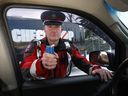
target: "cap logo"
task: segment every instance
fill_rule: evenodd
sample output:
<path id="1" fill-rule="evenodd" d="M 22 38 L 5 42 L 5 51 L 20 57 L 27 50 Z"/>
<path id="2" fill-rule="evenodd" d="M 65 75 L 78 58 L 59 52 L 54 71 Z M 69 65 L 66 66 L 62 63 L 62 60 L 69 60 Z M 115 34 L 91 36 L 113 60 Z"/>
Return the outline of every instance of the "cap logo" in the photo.
<path id="1" fill-rule="evenodd" d="M 57 17 L 56 14 L 52 14 L 52 18 L 55 19 Z"/>

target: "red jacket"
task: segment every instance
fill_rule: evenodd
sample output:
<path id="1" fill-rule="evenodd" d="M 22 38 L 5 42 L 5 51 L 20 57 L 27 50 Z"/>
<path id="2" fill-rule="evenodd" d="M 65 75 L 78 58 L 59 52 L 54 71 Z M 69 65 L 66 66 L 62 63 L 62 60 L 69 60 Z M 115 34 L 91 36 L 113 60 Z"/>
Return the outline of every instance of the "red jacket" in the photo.
<path id="1" fill-rule="evenodd" d="M 21 65 L 21 69 L 23 74 L 23 76 L 25 79 L 28 78 L 33 78 L 44 77 L 46 79 L 52 78 L 56 78 L 65 77 L 67 73 L 68 61 L 68 57 L 67 52 L 71 55 L 71 59 L 75 66 L 76 66 L 83 71 L 87 73 L 89 73 L 89 68 L 92 66 L 90 62 L 88 62 L 88 60 L 83 56 L 79 53 L 78 49 L 74 46 L 72 42 L 68 40 L 62 39 L 59 40 L 59 44 L 54 48 L 54 51 L 58 54 L 59 58 L 56 68 L 52 70 L 49 70 L 45 69 L 41 63 L 41 58 L 43 54 L 45 51 L 46 45 L 49 45 L 47 40 L 46 38 L 42 40 L 40 40 L 41 42 L 40 48 L 38 45 L 37 47 L 36 41 L 33 41 L 30 43 L 25 51 L 24 55 L 24 59 Z M 39 58 L 37 58 L 37 53 L 38 49 L 42 50 L 40 51 L 41 53 Z M 65 43 L 66 42 L 68 42 L 70 44 L 70 48 L 67 49 Z"/>

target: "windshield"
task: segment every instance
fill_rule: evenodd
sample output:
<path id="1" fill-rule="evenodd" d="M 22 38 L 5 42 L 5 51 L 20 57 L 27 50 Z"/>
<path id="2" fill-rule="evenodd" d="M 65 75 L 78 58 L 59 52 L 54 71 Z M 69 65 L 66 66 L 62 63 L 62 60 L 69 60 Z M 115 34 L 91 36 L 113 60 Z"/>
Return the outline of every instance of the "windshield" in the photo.
<path id="1" fill-rule="evenodd" d="M 121 21 L 126 27 L 127 29 L 128 27 L 128 11 L 126 12 L 121 12 L 117 11 L 117 15 L 118 17 Z"/>
<path id="2" fill-rule="evenodd" d="M 123 31 L 125 34 L 128 35 L 128 11 L 123 12 L 123 11 L 120 11 L 112 7 L 111 5 L 109 5 L 108 3 L 105 3 L 106 4 L 106 7 L 113 18 L 116 19 L 116 23 L 120 23 L 119 25 L 121 25 L 120 27 L 123 28 Z M 120 22 L 122 22 L 120 23 Z M 122 26 L 122 25 L 124 25 Z M 122 23 L 122 24 L 121 23 Z M 124 26 L 124 27 L 123 27 Z"/>

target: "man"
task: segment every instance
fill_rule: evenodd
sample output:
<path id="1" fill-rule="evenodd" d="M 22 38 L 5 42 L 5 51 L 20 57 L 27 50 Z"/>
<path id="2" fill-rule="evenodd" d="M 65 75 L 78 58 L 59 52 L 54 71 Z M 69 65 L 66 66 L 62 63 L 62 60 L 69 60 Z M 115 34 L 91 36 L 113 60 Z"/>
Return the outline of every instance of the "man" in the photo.
<path id="1" fill-rule="evenodd" d="M 78 50 L 71 41 L 59 38 L 61 37 L 62 27 L 62 23 L 63 23 L 65 19 L 65 15 L 63 13 L 56 11 L 46 11 L 42 13 L 41 18 L 43 22 L 44 26 L 44 30 L 46 34 L 46 38 L 44 38 L 38 42 L 36 41 L 32 41 L 27 48 L 24 55 L 24 59 L 21 65 L 21 67 L 23 74 L 24 78 L 32 78 L 34 79 L 43 78 L 47 79 L 56 78 L 66 77 L 68 69 L 69 64 L 68 63 L 68 58 L 70 54 L 71 59 L 75 66 L 76 66 L 83 71 L 89 74 L 95 75 L 98 74 L 101 76 L 101 79 L 106 80 L 111 79 L 112 75 L 112 73 L 107 70 L 101 68 L 100 66 L 96 65 L 92 65 L 85 57 L 80 54 Z M 48 45 L 54 45 L 54 53 L 52 54 L 46 52 L 46 46 Z"/>

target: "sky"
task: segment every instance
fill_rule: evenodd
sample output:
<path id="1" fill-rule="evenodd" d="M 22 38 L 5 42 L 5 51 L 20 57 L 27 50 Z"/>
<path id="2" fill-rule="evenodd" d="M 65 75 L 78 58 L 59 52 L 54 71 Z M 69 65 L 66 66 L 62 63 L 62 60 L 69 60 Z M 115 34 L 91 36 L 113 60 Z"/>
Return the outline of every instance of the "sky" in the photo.
<path id="1" fill-rule="evenodd" d="M 28 18 L 36 19 L 40 19 L 41 13 L 47 10 L 41 9 L 35 9 L 21 8 L 12 8 L 7 11 L 7 16 L 14 16 L 12 17 L 16 16 L 14 17 Z M 78 16 L 74 14 L 73 13 L 74 18 L 77 18 Z M 61 12 L 64 13 L 67 18 L 67 13 L 65 12 Z M 65 22 L 68 21 L 66 17 Z"/>
<path id="2" fill-rule="evenodd" d="M 12 8 L 8 10 L 7 15 L 8 16 L 15 16 L 25 18 L 33 18 L 40 19 L 40 16 L 43 11 L 44 11 L 46 10 L 35 9 L 31 9 L 17 8 Z"/>

